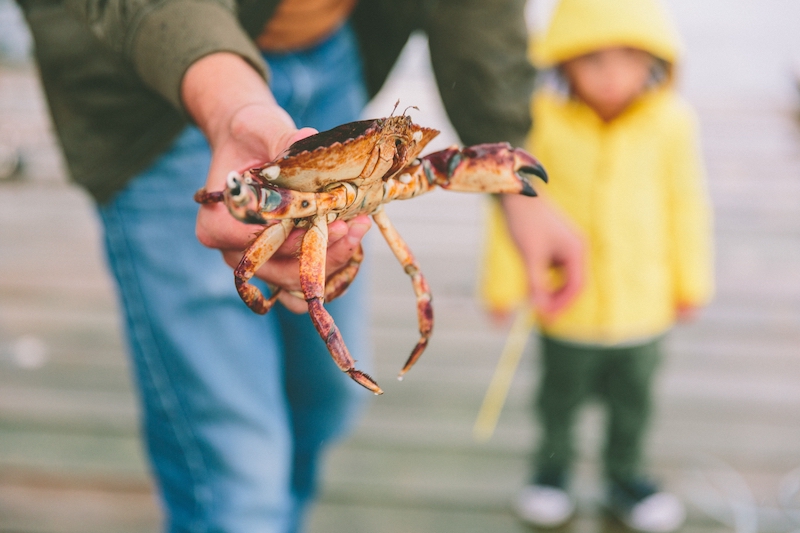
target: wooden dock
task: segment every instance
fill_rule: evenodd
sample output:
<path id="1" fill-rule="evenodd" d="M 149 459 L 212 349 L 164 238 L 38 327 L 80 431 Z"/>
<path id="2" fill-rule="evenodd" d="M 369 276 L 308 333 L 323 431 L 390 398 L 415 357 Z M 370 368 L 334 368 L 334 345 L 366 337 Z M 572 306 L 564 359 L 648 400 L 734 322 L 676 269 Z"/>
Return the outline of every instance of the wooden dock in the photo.
<path id="1" fill-rule="evenodd" d="M 684 532 L 791 533 L 800 530 L 800 131 L 788 101 L 762 101 L 733 86 L 724 100 L 709 97 L 708 83 L 693 81 L 688 95 L 699 109 L 716 219 L 718 297 L 695 324 L 679 328 L 669 337 L 669 353 L 658 382 L 658 408 L 649 450 L 654 473 L 688 502 L 690 515 Z M 114 292 L 100 252 L 98 227 L 89 197 L 66 181 L 33 69 L 0 67 L 0 142 L 13 142 L 23 150 L 27 166 L 23 179 L 0 184 L 0 533 L 141 533 L 158 531 L 159 514 L 138 440 L 135 402 L 122 346 Z M 509 503 L 527 476 L 528 457 L 537 436 L 528 405 L 537 380 L 536 354 L 531 346 L 518 371 L 494 436 L 486 444 L 473 441 L 472 428 L 507 332 L 491 327 L 474 299 L 483 214 L 481 197 L 438 192 L 411 202 L 391 204 L 387 211 L 416 254 L 435 294 L 436 329 L 427 353 L 402 383 L 393 379 L 417 337 L 413 292 L 407 279 L 376 231 L 369 236 L 368 270 L 371 280 L 375 375 L 387 393 L 372 400 L 356 432 L 332 452 L 326 465 L 323 494 L 309 521 L 310 533 L 509 533 L 530 531 L 515 519 Z M 602 486 L 596 469 L 604 415 L 591 406 L 580 421 L 581 451 L 573 487 L 579 500 L 579 516 L 562 531 L 589 533 L 621 529 L 601 513 Z M 397 98 L 422 110 L 414 120 L 445 130 L 437 147 L 454 141 L 432 89 L 421 41 L 415 40 L 396 76 L 368 113 L 386 115 Z M 701 58 L 686 72 L 700 77 L 716 56 L 699 47 L 700 27 L 690 16 L 692 2 L 674 2 L 688 35 L 687 46 Z"/>

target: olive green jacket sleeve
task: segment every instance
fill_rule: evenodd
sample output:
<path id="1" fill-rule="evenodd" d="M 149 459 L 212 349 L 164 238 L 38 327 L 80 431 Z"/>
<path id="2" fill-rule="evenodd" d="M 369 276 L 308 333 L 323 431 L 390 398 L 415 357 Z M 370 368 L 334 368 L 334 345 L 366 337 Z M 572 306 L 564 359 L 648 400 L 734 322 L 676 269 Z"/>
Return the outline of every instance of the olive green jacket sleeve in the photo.
<path id="1" fill-rule="evenodd" d="M 522 146 L 531 126 L 529 101 L 533 86 L 533 68 L 527 58 L 527 31 L 524 15 L 525 0 L 440 0 L 435 3 L 427 27 L 432 64 L 441 97 L 450 119 L 464 144 L 507 141 L 516 146 Z"/>
<path id="2" fill-rule="evenodd" d="M 432 65 L 441 97 L 449 118 L 464 144 L 506 141 L 521 147 L 531 126 L 529 102 L 533 86 L 535 72 L 527 57 L 528 34 L 524 16 L 525 0 L 363 0 L 358 6 L 353 18 L 361 43 L 368 86 L 371 94 L 376 94 L 388 75 L 410 34 L 415 31 L 427 33 Z"/>
<path id="3" fill-rule="evenodd" d="M 67 9 L 87 23 L 93 34 L 110 49 L 132 65 L 145 84 L 160 94 L 178 109 L 182 109 L 180 86 L 183 75 L 191 64 L 206 55 L 222 51 L 236 53 L 252 64 L 262 75 L 266 76 L 266 66 L 253 42 L 237 19 L 237 5 L 234 0 L 65 0 Z M 278 4 L 275 0 L 266 4 Z"/>

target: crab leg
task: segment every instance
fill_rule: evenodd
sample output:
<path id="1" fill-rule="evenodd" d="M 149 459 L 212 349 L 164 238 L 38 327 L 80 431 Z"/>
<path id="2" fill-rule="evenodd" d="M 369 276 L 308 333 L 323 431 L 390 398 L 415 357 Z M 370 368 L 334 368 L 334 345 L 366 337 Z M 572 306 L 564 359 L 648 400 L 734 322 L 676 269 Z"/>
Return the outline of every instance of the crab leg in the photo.
<path id="1" fill-rule="evenodd" d="M 411 278 L 417 301 L 417 306 L 419 329 L 421 337 L 399 374 L 399 380 L 413 366 L 427 346 L 433 327 L 433 312 L 431 303 L 432 297 L 427 283 L 414 256 L 387 216 L 383 209 L 373 214 L 373 218 L 392 251 L 407 273 Z"/>
<path id="2" fill-rule="evenodd" d="M 328 237 L 327 223 L 324 217 L 314 217 L 302 241 L 300 253 L 300 282 L 303 294 L 308 304 L 309 314 L 314 325 L 327 347 L 337 365 L 343 371 L 349 374 L 352 379 L 376 394 L 384 393 L 369 375 L 354 368 L 355 361 L 351 355 L 334 320 L 324 307 L 325 291 L 325 265 Z"/>
<path id="3" fill-rule="evenodd" d="M 204 187 L 195 192 L 194 199 L 197 203 L 203 204 L 207 204 L 221 202 L 224 200 L 224 191 L 208 192 Z"/>
<path id="4" fill-rule="evenodd" d="M 326 283 L 325 290 L 325 301 L 330 301 L 342 295 L 348 288 L 356 276 L 364 257 L 363 249 L 360 245 L 346 265 L 341 269 L 329 277 Z"/>
<path id="5" fill-rule="evenodd" d="M 384 204 L 396 199 L 409 199 L 428 192 L 436 188 L 435 182 L 429 181 L 418 159 L 416 163 L 400 174 L 388 179 L 384 181 L 383 202 Z"/>
<path id="6" fill-rule="evenodd" d="M 327 303 L 343 295 L 357 275 L 363 258 L 363 249 L 359 246 L 345 266 L 341 269 L 328 277 L 325 286 L 325 295 L 324 299 Z M 288 293 L 300 299 L 305 299 L 303 292 L 291 290 Z M 273 297 L 276 295 L 276 291 L 282 291 L 280 287 L 271 288 Z"/>
<path id="7" fill-rule="evenodd" d="M 268 312 L 277 298 L 277 291 L 267 300 L 258 288 L 248 283 L 258 269 L 270 258 L 286 239 L 295 224 L 293 220 L 289 219 L 280 221 L 276 224 L 269 226 L 258 235 L 252 244 L 245 252 L 239 264 L 234 270 L 235 285 L 242 300 L 256 313 L 263 314 Z"/>

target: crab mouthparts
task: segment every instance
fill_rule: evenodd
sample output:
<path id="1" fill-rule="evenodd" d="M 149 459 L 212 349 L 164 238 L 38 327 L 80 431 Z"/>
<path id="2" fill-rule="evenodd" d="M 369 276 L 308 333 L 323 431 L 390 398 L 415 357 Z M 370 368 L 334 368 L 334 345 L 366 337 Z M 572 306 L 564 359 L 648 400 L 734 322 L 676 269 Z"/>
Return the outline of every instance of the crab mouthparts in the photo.
<path id="1" fill-rule="evenodd" d="M 261 192 L 262 192 L 262 198 L 261 196 L 260 206 L 262 210 L 267 212 L 272 211 L 281 205 L 282 199 L 281 195 L 277 192 L 271 189 L 264 188 Z"/>
<path id="2" fill-rule="evenodd" d="M 231 172 L 227 177 L 227 182 L 228 192 L 231 198 L 235 203 L 240 204 L 244 203 L 248 197 L 243 189 L 243 180 L 237 173 Z"/>
<path id="3" fill-rule="evenodd" d="M 249 224 L 267 224 L 267 220 L 259 213 L 250 209 L 246 210 L 242 221 Z"/>

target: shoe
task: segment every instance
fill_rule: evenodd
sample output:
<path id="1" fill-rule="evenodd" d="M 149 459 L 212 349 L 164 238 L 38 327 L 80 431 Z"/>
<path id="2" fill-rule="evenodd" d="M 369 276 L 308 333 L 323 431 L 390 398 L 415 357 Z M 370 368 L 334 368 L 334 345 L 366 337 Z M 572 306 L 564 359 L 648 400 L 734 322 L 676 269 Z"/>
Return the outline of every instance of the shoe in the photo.
<path id="1" fill-rule="evenodd" d="M 575 510 L 575 504 L 569 495 L 563 488 L 554 486 L 536 484 L 524 487 L 517 497 L 515 504 L 515 510 L 520 519 L 531 525 L 546 528 L 553 528 L 564 524 L 571 518 Z"/>
<path id="2" fill-rule="evenodd" d="M 18 176 L 21 169 L 21 158 L 19 152 L 15 149 L 1 143 L 0 144 L 0 181 L 10 180 Z"/>
<path id="3" fill-rule="evenodd" d="M 642 480 L 625 481 L 612 481 L 610 485 L 608 506 L 610 512 L 631 529 L 645 533 L 669 533 L 675 531 L 686 521 L 686 511 L 684 505 L 675 495 L 667 492 L 660 491 L 651 483 Z"/>

